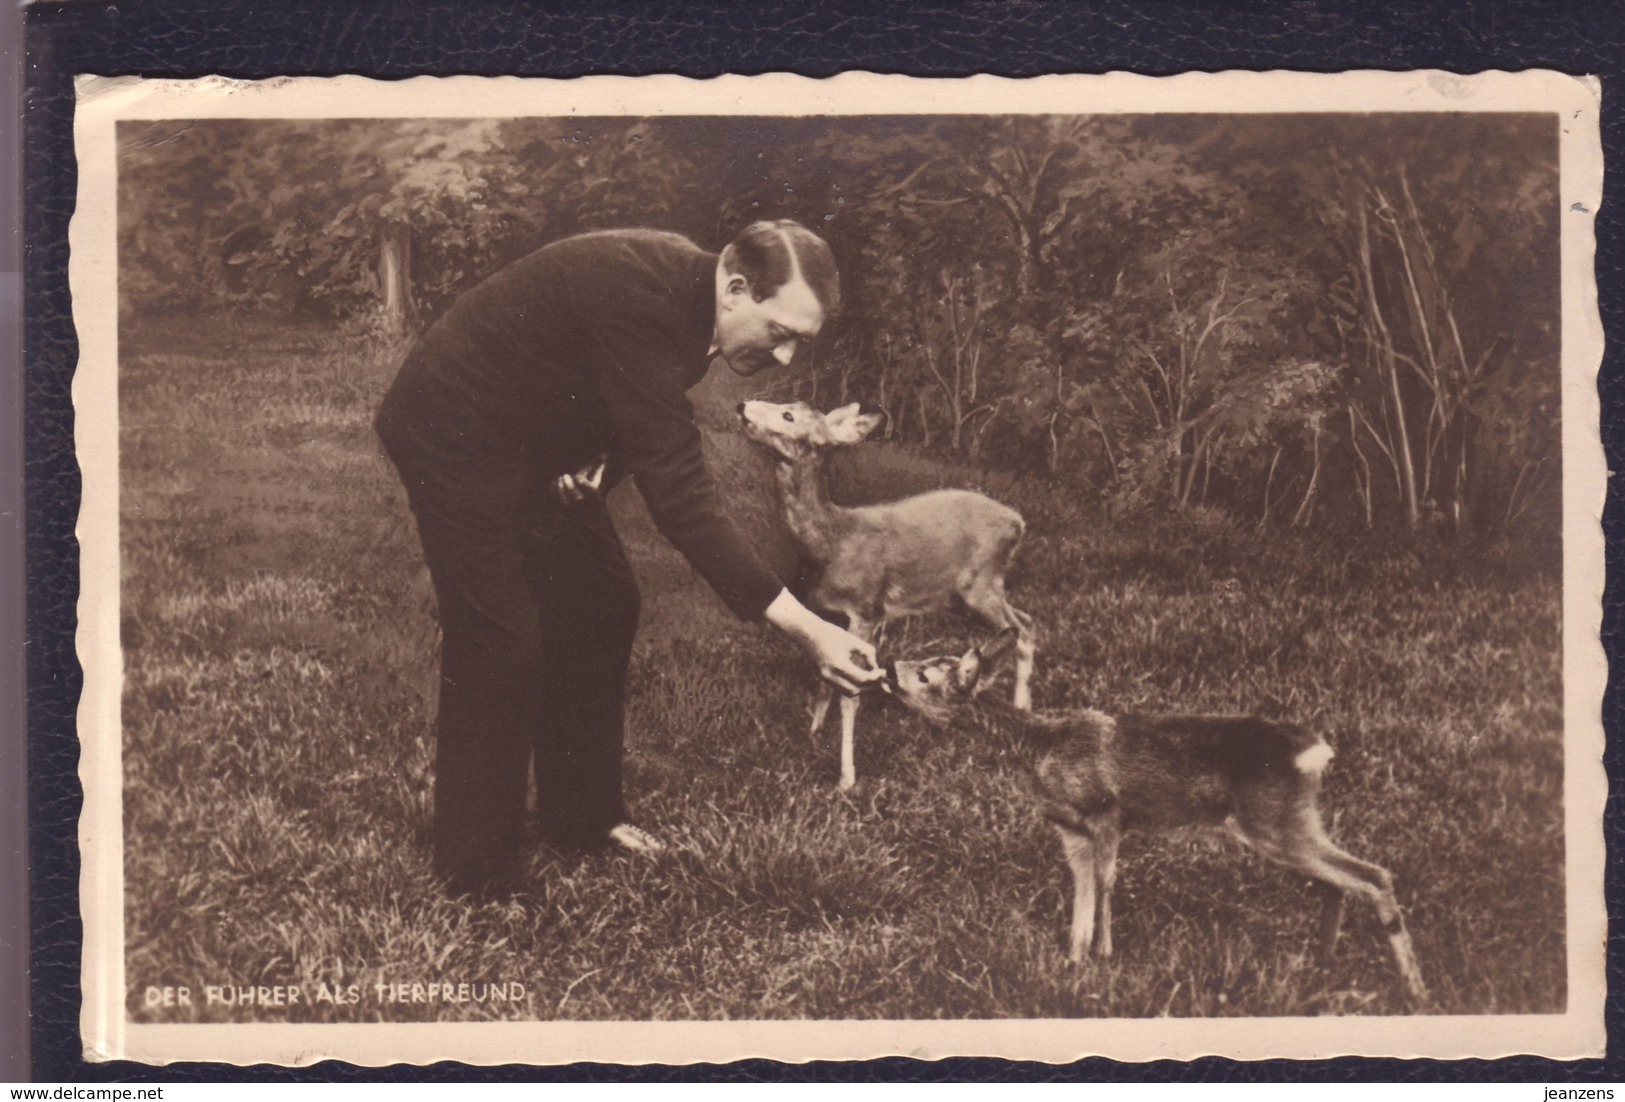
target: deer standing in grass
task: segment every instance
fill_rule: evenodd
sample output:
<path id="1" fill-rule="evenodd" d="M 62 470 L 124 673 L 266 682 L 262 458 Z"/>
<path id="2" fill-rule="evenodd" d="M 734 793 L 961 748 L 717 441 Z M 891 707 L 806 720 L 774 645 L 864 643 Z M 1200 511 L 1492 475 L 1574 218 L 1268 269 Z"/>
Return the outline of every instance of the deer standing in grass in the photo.
<path id="1" fill-rule="evenodd" d="M 808 603 L 821 611 L 844 614 L 851 633 L 870 642 L 889 621 L 949 609 L 956 601 L 994 627 L 1011 629 L 1016 640 L 1015 708 L 1030 708 L 1030 679 L 1036 649 L 1032 618 L 1010 605 L 1005 593 L 1005 577 L 1025 533 L 1024 521 L 1016 511 L 980 493 L 962 490 L 938 490 L 883 504 L 852 508 L 837 506 L 828 497 L 824 467 L 829 450 L 858 444 L 883 422 L 883 415 L 862 413 L 857 402 L 823 414 L 805 404 L 750 401 L 738 406 L 746 437 L 773 452 L 782 509 L 790 533 L 816 571 Z M 855 786 L 854 733 L 859 697 L 841 697 L 841 790 Z M 834 690 L 821 685 L 814 704 L 809 735 L 816 747 Z"/>
<path id="2" fill-rule="evenodd" d="M 1317 733 L 1254 716 L 1109 715 L 1089 709 L 1047 712 L 1019 711 L 977 690 L 992 679 L 983 674 L 1016 640 L 1007 632 L 962 656 L 891 663 L 883 686 L 906 705 L 937 723 L 959 725 L 1015 745 L 1028 770 L 1038 810 L 1058 833 L 1074 881 L 1070 959 L 1079 964 L 1091 947 L 1101 956 L 1111 955 L 1111 902 L 1120 836 L 1126 831 L 1164 832 L 1184 827 L 1229 825 L 1234 833 L 1269 859 L 1319 880 L 1330 892 L 1321 930 L 1324 950 L 1329 953 L 1339 934 L 1346 895 L 1362 898 L 1377 910 L 1408 996 L 1420 1002 L 1427 994 L 1388 871 L 1342 851 L 1327 838 L 1317 804 L 1322 774 L 1334 751 Z"/>

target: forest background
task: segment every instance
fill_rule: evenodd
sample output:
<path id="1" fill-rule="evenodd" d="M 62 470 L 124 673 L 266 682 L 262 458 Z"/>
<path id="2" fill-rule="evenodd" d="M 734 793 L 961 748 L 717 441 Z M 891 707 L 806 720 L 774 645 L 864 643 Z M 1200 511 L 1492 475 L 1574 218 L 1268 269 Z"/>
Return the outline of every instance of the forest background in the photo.
<path id="1" fill-rule="evenodd" d="M 796 395 L 824 407 L 861 398 L 886 408 L 890 440 L 971 465 L 1049 478 L 1118 510 L 1212 507 L 1262 525 L 1379 532 L 1447 554 L 1504 541 L 1555 566 L 1560 505 L 1555 119 L 1538 115 L 1273 115 L 222 121 L 121 124 L 121 305 L 128 319 L 255 309 L 327 317 L 388 343 L 403 343 L 484 275 L 548 241 L 583 230 L 637 224 L 675 230 L 716 249 L 754 217 L 797 217 L 830 240 L 845 278 L 846 311 L 799 372 Z"/>

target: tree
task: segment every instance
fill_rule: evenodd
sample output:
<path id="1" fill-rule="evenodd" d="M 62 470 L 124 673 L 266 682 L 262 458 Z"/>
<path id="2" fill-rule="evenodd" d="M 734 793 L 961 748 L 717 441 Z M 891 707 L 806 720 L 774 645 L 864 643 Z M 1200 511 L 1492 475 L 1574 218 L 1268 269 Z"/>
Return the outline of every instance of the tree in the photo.
<path id="1" fill-rule="evenodd" d="M 1524 144 L 1535 136 L 1515 128 L 1501 140 L 1512 147 L 1514 174 L 1499 186 L 1473 188 L 1480 152 L 1461 143 L 1428 143 L 1424 134 L 1380 134 L 1383 157 L 1354 157 L 1337 166 L 1337 198 L 1322 209 L 1344 270 L 1327 288 L 1350 377 L 1348 417 L 1357 491 L 1372 524 L 1390 510 L 1408 533 L 1436 524 L 1461 533 L 1479 526 L 1474 513 L 1490 511 L 1482 523 L 1501 523 L 1530 505 L 1527 498 L 1500 511 L 1487 508 L 1505 493 L 1516 500 L 1544 485 L 1534 436 L 1507 416 L 1506 396 L 1516 392 L 1525 411 L 1555 410 L 1556 361 L 1549 328 L 1556 310 L 1546 317 L 1507 297 L 1512 286 L 1546 297 L 1556 284 L 1554 271 L 1543 282 L 1522 284 L 1514 277 L 1521 255 L 1553 257 L 1554 182 Z M 1521 354 L 1547 360 L 1547 369 L 1515 377 Z M 1555 449 L 1554 420 L 1545 443 Z"/>
<path id="2" fill-rule="evenodd" d="M 887 408 L 890 439 L 1072 482 L 1128 505 L 1223 505 L 1273 523 L 1348 522 L 1412 533 L 1440 523 L 1461 533 L 1556 515 L 1558 410 L 1555 124 L 1535 115 L 742 117 L 459 120 L 275 120 L 121 124 L 120 291 L 129 309 L 300 308 L 408 334 L 485 274 L 549 240 L 586 229 L 638 224 L 673 229 L 716 249 L 753 218 L 794 217 L 826 235 L 843 275 L 846 309 L 808 353 L 796 390 L 823 407 L 863 397 Z"/>

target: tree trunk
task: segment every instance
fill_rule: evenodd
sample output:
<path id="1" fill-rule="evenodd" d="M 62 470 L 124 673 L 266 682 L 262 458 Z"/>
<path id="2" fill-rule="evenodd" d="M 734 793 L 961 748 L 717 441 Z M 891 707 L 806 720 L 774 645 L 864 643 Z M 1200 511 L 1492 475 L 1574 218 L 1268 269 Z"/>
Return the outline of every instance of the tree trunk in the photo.
<path id="1" fill-rule="evenodd" d="M 386 328 L 391 336 L 399 338 L 409 335 L 416 327 L 418 315 L 411 289 L 410 262 L 411 235 L 409 226 L 403 223 L 391 222 L 384 225 L 381 232 L 378 274 L 380 293 L 380 305 Z"/>

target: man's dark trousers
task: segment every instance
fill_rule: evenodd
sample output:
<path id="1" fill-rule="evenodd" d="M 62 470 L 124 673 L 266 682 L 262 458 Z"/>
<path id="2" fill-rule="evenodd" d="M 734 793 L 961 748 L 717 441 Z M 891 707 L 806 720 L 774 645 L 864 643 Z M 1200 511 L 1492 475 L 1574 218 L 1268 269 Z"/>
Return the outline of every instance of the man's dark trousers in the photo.
<path id="1" fill-rule="evenodd" d="M 454 301 L 407 355 L 380 408 L 375 426 L 409 493 L 440 603 L 444 647 L 436 790 L 436 859 L 441 870 L 468 881 L 508 871 L 520 846 L 526 756 L 535 757 L 545 830 L 563 841 L 596 842 L 624 816 L 620 785 L 623 691 L 638 605 L 634 580 L 601 501 L 565 508 L 552 494 L 553 480 L 604 455 L 635 481 L 657 527 L 741 620 L 758 620 L 783 586 L 727 515 L 704 463 L 703 442 L 686 392 L 705 375 L 715 332 L 717 256 L 676 235 L 647 229 L 589 233 L 554 242 L 494 273 Z"/>
<path id="2" fill-rule="evenodd" d="M 436 870 L 464 887 L 498 884 L 514 875 L 523 835 L 527 765 L 533 762 L 543 833 L 561 844 L 591 844 L 625 817 L 621 778 L 625 678 L 640 611 L 636 581 L 601 497 L 566 508 L 541 493 L 492 494 L 488 485 L 452 493 L 414 477 L 410 455 L 394 457 L 406 483 L 438 602 L 443 637 L 437 737 L 434 839 Z"/>

